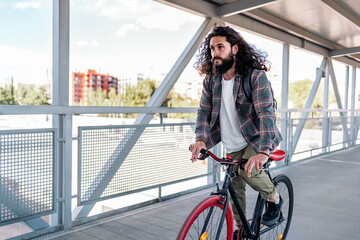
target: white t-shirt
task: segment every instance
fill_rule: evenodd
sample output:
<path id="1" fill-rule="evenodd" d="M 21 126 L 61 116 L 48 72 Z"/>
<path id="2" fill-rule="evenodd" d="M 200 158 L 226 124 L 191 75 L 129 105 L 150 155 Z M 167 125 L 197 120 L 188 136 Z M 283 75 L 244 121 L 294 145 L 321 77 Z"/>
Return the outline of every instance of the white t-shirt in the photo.
<path id="1" fill-rule="evenodd" d="M 237 122 L 235 106 L 235 100 L 233 96 L 234 77 L 230 80 L 226 80 L 222 77 L 222 92 L 221 97 L 220 120 L 220 130 L 222 142 L 226 149 L 227 153 L 235 152 L 240 150 L 247 146 L 246 142 L 240 131 L 239 126 Z"/>

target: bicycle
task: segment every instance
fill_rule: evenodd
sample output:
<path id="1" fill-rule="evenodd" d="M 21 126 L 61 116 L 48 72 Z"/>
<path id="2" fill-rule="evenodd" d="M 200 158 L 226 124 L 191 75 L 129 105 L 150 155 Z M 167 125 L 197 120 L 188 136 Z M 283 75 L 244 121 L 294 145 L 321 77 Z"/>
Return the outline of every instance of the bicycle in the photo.
<path id="1" fill-rule="evenodd" d="M 277 149 L 271 154 L 268 162 L 264 164 L 264 170 L 276 187 L 277 192 L 282 196 L 283 202 L 280 218 L 277 223 L 271 226 L 266 226 L 261 224 L 261 220 L 265 205 L 265 201 L 260 195 L 258 195 L 252 219 L 247 220 L 241 207 L 230 179 L 235 176 L 233 169 L 234 164 L 243 164 L 248 160 L 244 159 L 235 160 L 228 158 L 219 158 L 209 151 L 203 149 L 199 152 L 204 155 L 199 159 L 203 160 L 209 156 L 224 168 L 222 169 L 226 172 L 221 189 L 216 183 L 217 190 L 208 197 L 200 202 L 190 213 L 183 224 L 177 236 L 177 240 L 186 240 L 190 239 L 205 240 L 233 240 L 233 217 L 229 202 L 229 195 L 232 197 L 241 220 L 242 226 L 239 232 L 239 239 L 245 240 L 248 239 L 257 240 L 262 239 L 281 240 L 285 240 L 290 227 L 293 210 L 294 199 L 292 183 L 288 177 L 282 174 L 272 177 L 269 168 L 271 161 L 281 161 L 286 155 L 284 151 Z"/>

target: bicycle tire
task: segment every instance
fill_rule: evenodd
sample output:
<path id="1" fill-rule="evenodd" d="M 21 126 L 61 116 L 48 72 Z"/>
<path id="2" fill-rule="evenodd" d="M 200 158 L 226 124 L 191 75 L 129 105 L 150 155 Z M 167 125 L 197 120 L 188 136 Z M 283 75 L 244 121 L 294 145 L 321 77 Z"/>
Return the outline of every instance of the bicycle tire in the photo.
<path id="1" fill-rule="evenodd" d="M 190 213 L 184 222 L 177 236 L 177 240 L 183 240 L 200 239 L 213 240 L 216 238 L 217 230 L 219 226 L 225 203 L 222 197 L 218 196 L 210 196 L 199 203 Z M 232 212 L 229 205 L 226 211 L 225 219 L 222 227 L 220 239 L 232 240 L 233 230 L 233 217 Z M 205 222 L 210 211 L 211 211 L 211 215 L 208 222 L 206 229 L 205 234 L 204 234 L 202 230 Z M 202 234 L 204 237 L 201 238 Z M 213 209 L 212 212 L 210 209 Z M 206 233 L 207 237 L 205 237 Z"/>
<path id="2" fill-rule="evenodd" d="M 272 180 L 275 186 L 277 191 L 280 195 L 284 201 L 281 210 L 282 214 L 278 223 L 271 227 L 263 226 L 261 228 L 264 233 L 260 235 L 260 240 L 279 240 L 277 239 L 285 240 L 287 236 L 290 226 L 293 212 L 294 200 L 294 196 L 292 184 L 290 180 L 286 175 L 280 174 Z M 280 237 L 281 235 L 282 233 L 282 237 Z"/>

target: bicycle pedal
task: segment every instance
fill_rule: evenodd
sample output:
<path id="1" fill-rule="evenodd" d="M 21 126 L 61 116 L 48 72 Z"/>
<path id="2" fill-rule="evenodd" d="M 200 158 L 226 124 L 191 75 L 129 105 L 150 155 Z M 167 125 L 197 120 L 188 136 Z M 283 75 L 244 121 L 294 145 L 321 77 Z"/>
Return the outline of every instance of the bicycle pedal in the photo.
<path id="1" fill-rule="evenodd" d="M 207 232 L 203 233 L 200 237 L 200 240 L 206 240 L 208 236 L 208 233 Z"/>

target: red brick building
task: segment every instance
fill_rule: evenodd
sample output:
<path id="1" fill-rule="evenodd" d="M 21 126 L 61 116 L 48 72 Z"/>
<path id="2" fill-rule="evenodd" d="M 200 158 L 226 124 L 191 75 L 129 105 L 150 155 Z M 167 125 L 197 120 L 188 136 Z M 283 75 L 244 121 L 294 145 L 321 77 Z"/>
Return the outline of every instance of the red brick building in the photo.
<path id="1" fill-rule="evenodd" d="M 76 72 L 72 72 L 73 90 L 73 94 L 72 94 L 74 102 L 81 102 L 87 105 L 87 93 L 89 89 L 96 91 L 99 87 L 101 90 L 105 90 L 108 95 L 110 88 L 114 88 L 118 94 L 118 79 L 115 77 L 103 74 L 98 73 L 94 70 L 88 70 L 88 73 Z"/>

